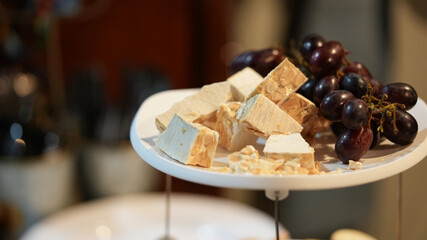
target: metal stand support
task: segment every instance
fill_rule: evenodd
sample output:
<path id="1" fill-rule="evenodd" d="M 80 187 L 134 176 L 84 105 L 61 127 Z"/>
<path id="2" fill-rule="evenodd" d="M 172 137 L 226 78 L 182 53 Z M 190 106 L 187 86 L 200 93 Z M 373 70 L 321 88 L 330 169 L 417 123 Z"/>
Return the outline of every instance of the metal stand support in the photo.
<path id="1" fill-rule="evenodd" d="M 159 238 L 159 240 L 173 240 L 173 239 L 170 235 L 170 204 L 171 192 L 172 178 L 170 175 L 166 174 L 166 182 L 165 191 L 166 195 L 165 204 L 165 232 L 163 237 Z"/>
<path id="2" fill-rule="evenodd" d="M 275 205 L 274 208 L 275 226 L 276 236 L 276 240 L 280 240 L 279 222 L 280 220 L 280 200 L 282 200 L 286 198 L 289 194 L 289 190 L 267 190 L 265 191 L 267 198 L 268 198 L 274 201 Z"/>

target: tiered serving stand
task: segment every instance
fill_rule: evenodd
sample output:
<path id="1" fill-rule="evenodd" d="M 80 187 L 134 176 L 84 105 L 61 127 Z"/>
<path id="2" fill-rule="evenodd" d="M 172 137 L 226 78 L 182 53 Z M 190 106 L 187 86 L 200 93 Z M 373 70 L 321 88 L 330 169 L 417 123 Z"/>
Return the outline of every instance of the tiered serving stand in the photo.
<path id="1" fill-rule="evenodd" d="M 276 234 L 278 238 L 278 201 L 287 197 L 291 190 L 316 190 L 349 187 L 374 182 L 401 173 L 415 165 L 427 156 L 427 107 L 423 99 L 419 99 L 415 107 L 408 111 L 416 118 L 419 127 L 417 136 L 412 144 L 404 146 L 395 145 L 387 140 L 382 141 L 375 149 L 369 151 L 361 160 L 363 164 L 362 169 L 352 170 L 337 160 L 334 151 L 335 138 L 331 132 L 321 132 L 312 145 L 315 149 L 315 159 L 320 162 L 324 172 L 337 172 L 318 175 L 282 175 L 278 176 L 266 175 L 251 175 L 217 172 L 202 168 L 185 165 L 172 159 L 156 147 L 156 139 L 159 133 L 155 125 L 155 117 L 166 111 L 175 103 L 190 95 L 195 94 L 199 89 L 182 89 L 165 91 L 153 95 L 144 101 L 140 107 L 133 121 L 130 132 L 130 139 L 135 150 L 141 158 L 153 167 L 168 175 L 196 183 L 219 187 L 253 190 L 264 190 L 268 198 L 276 201 Z M 214 161 L 214 166 L 226 166 L 228 152 L 218 146 Z"/>

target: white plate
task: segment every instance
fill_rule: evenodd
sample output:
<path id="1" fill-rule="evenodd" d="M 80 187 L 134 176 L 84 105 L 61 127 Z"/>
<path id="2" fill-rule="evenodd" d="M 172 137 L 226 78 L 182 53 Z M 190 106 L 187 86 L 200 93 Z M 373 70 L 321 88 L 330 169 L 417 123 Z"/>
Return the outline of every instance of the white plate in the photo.
<path id="1" fill-rule="evenodd" d="M 78 205 L 58 213 L 35 225 L 24 234 L 21 240 L 114 240 L 158 240 L 163 236 L 165 227 L 165 194 L 145 194 L 114 197 Z M 261 240 L 268 240 L 273 239 L 275 232 L 274 220 L 265 213 L 243 204 L 225 199 L 192 194 L 180 194 L 172 193 L 171 198 L 171 211 L 170 234 L 177 240 L 242 240 L 246 239 Z"/>
<path id="2" fill-rule="evenodd" d="M 155 168 L 163 172 L 185 180 L 203 184 L 221 187 L 261 190 L 304 190 L 327 189 L 354 186 L 380 180 L 404 171 L 422 160 L 427 154 L 427 107 L 423 99 L 419 99 L 415 107 L 409 111 L 417 120 L 419 129 L 416 139 L 412 144 L 405 146 L 396 145 L 386 140 L 365 155 L 361 160 L 364 168 L 355 171 L 349 170 L 337 174 L 315 175 L 290 175 L 280 176 L 235 174 L 215 172 L 200 168 L 184 165 L 170 158 L 155 146 L 155 140 L 159 133 L 155 125 L 155 117 L 166 111 L 175 103 L 192 94 L 196 93 L 199 89 L 184 89 L 182 90 L 171 90 L 158 93 L 150 97 L 142 104 L 133 121 L 130 132 L 131 141 L 134 148 L 141 158 Z M 315 159 L 321 162 L 328 170 L 347 169 L 346 165 L 337 160 L 334 150 L 334 138 L 331 133 L 327 133 L 314 144 L 315 152 Z M 227 152 L 219 146 L 214 161 L 215 166 L 225 165 Z"/>

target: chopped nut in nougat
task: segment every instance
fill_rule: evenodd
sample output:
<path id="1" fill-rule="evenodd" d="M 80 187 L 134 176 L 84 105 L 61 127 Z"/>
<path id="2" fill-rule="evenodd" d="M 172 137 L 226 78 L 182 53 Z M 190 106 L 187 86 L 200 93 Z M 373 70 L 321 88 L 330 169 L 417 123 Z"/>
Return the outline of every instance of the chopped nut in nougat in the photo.
<path id="1" fill-rule="evenodd" d="M 307 77 L 296 67 L 286 58 L 276 68 L 271 71 L 257 87 L 251 95 L 261 94 L 265 96 L 269 99 L 276 104 L 283 100 L 287 98 L 291 93 L 296 92 L 303 83 L 307 81 Z"/>
<path id="2" fill-rule="evenodd" d="M 283 164 L 283 160 L 261 159 L 259 153 L 253 146 L 249 145 L 244 147 L 241 151 L 235 152 L 228 156 L 229 164 L 231 171 L 237 173 L 247 173 L 259 175 L 262 174 L 275 174 L 276 169 L 280 168 Z"/>
<path id="3" fill-rule="evenodd" d="M 230 84 L 226 81 L 223 82 L 215 83 L 208 85 L 203 86 L 198 93 L 187 97 L 181 101 L 174 104 L 171 109 L 160 115 L 156 119 L 156 126 L 160 132 L 165 130 L 175 114 L 179 114 L 182 118 L 189 122 L 191 122 L 197 119 L 201 122 L 212 117 L 215 113 L 219 105 L 219 104 L 228 102 L 231 98 Z"/>
<path id="4" fill-rule="evenodd" d="M 228 156 L 229 162 L 238 162 L 242 160 L 248 161 L 251 162 L 255 162 L 259 160 L 260 156 L 258 152 L 252 145 L 247 145 L 249 146 L 246 146 L 239 151 L 237 151 L 233 153 Z"/>
<path id="5" fill-rule="evenodd" d="M 219 133 L 219 140 L 218 144 L 223 147 L 230 151 L 236 151 L 241 149 L 247 145 L 254 144 L 258 138 L 258 137 L 248 132 L 244 127 L 240 125 L 238 121 L 235 117 L 237 109 L 241 106 L 241 102 L 232 102 L 220 105 L 216 117 L 216 124 L 214 129 Z"/>
<path id="6" fill-rule="evenodd" d="M 309 170 L 315 168 L 314 155 L 314 150 L 302 137 L 298 132 L 294 134 L 284 135 L 283 134 L 277 135 L 272 135 L 268 138 L 263 151 L 266 156 L 273 159 L 283 159 L 286 165 L 295 167 L 299 164 L 298 166 Z"/>
<path id="7" fill-rule="evenodd" d="M 277 105 L 261 94 L 258 94 L 253 97 L 248 100 L 249 101 L 244 102 L 237 112 L 236 117 L 239 121 L 239 123 L 246 127 L 247 130 L 259 136 L 263 137 L 267 137 L 273 134 L 284 134 L 297 133 L 302 131 L 302 126 L 284 111 L 280 109 Z"/>
<path id="8" fill-rule="evenodd" d="M 363 165 L 362 162 L 358 161 L 349 160 L 349 163 L 348 168 L 352 170 L 356 170 L 361 169 Z"/>
<path id="9" fill-rule="evenodd" d="M 288 98 L 278 104 L 278 106 L 296 120 L 299 124 L 303 125 L 304 123 L 308 122 L 310 118 L 318 113 L 318 109 L 315 104 L 300 94 L 296 93 L 291 93 Z"/>
<path id="10" fill-rule="evenodd" d="M 303 128 L 301 134 L 304 139 L 308 140 L 313 138 L 317 132 L 319 132 L 329 126 L 329 121 L 322 117 L 318 111 L 318 109 L 315 104 L 303 96 L 297 93 L 291 93 L 288 98 L 278 104 L 281 109 L 286 112 L 296 120 Z"/>
<path id="11" fill-rule="evenodd" d="M 330 121 L 325 118 L 319 113 L 317 114 L 312 116 L 306 123 L 302 124 L 303 125 L 303 129 L 301 133 L 304 139 L 308 141 L 312 140 L 316 134 L 322 131 L 330 126 Z"/>
<path id="12" fill-rule="evenodd" d="M 168 127 L 159 137 L 157 142 L 157 146 L 170 157 L 185 164 L 199 166 L 208 168 L 211 167 L 217 146 L 218 140 L 218 133 L 202 125 L 186 121 L 179 115 L 175 114 Z"/>

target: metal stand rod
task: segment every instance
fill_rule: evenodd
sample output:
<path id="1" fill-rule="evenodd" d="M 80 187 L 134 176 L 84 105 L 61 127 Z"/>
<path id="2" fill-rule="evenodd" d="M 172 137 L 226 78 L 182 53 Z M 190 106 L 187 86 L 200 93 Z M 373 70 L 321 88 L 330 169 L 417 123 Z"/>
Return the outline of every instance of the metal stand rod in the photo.
<path id="1" fill-rule="evenodd" d="M 403 191 L 402 193 L 403 187 L 403 173 L 400 173 L 398 176 L 398 182 L 397 201 L 397 210 L 396 229 L 396 240 L 400 240 L 401 238 L 401 230 L 402 212 L 402 205 Z"/>
<path id="2" fill-rule="evenodd" d="M 279 228 L 280 211 L 279 207 L 280 207 L 279 201 L 279 197 L 277 194 L 275 201 L 275 211 L 274 209 L 275 215 L 274 213 L 275 217 L 275 224 L 276 236 L 276 240 L 279 240 L 280 239 Z"/>
<path id="3" fill-rule="evenodd" d="M 165 234 L 163 239 L 165 240 L 169 240 L 171 239 L 170 234 L 170 204 L 171 190 L 172 178 L 170 175 L 166 174 L 166 190 L 165 188 L 166 194 L 166 199 L 165 218 Z"/>
<path id="4" fill-rule="evenodd" d="M 282 200 L 286 198 L 289 194 L 289 190 L 266 190 L 265 193 L 267 198 L 274 201 L 274 212 L 275 224 L 276 240 L 280 240 L 280 231 L 279 227 L 280 217 L 280 200 Z"/>

